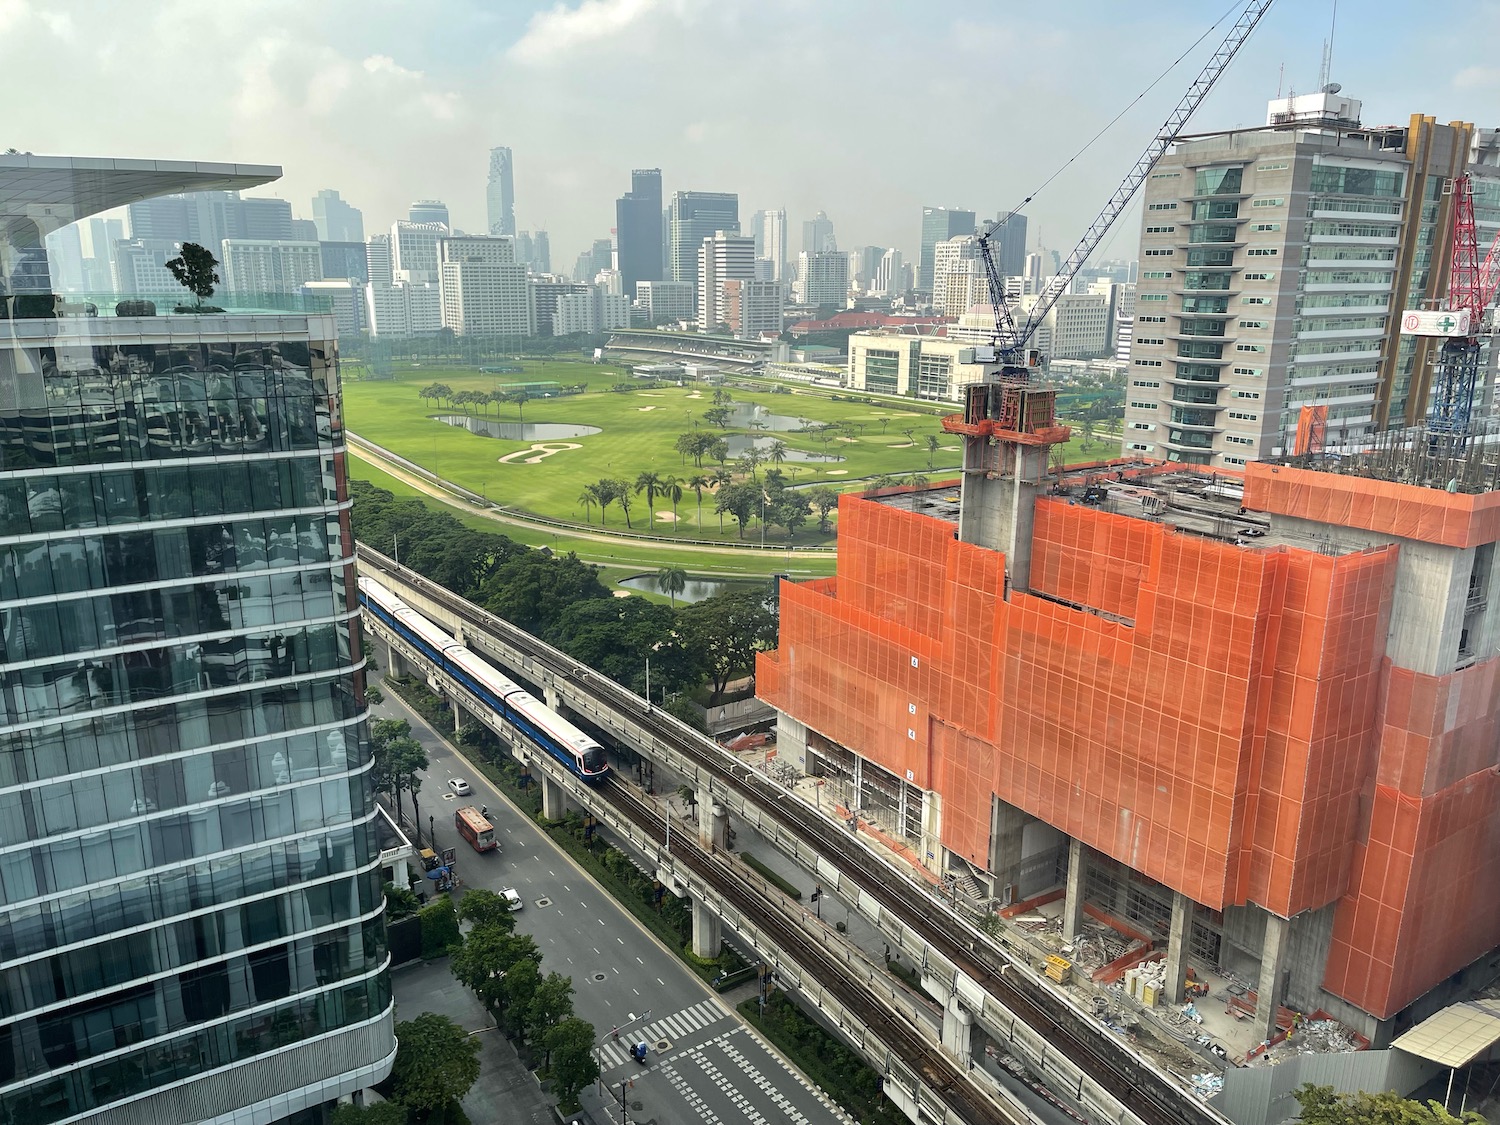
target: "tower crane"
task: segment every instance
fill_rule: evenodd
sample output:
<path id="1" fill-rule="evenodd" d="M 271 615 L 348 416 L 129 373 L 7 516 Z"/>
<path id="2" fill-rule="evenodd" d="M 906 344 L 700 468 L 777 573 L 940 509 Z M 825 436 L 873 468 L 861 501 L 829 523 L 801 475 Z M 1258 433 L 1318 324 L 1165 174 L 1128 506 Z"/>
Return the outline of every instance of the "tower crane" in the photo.
<path id="1" fill-rule="evenodd" d="M 1480 262 L 1474 206 L 1472 176 L 1466 172 L 1451 182 L 1453 221 L 1447 308 L 1432 313 L 1409 309 L 1402 314 L 1401 334 L 1443 337 L 1433 384 L 1433 395 L 1426 426 L 1433 440 L 1445 443 L 1451 452 L 1459 454 L 1468 443 L 1473 402 L 1480 365 L 1480 334 L 1485 313 L 1500 284 L 1500 235 L 1495 240 L 1484 260 Z"/>
<path id="2" fill-rule="evenodd" d="M 1019 326 L 1010 309 L 996 261 L 993 238 L 1007 219 L 996 220 L 978 239 L 995 321 L 992 340 L 1004 382 L 1029 382 L 1028 346 L 1038 328 L 1138 190 L 1272 4 L 1273 0 L 1250 0 L 1226 37 L 1138 160 L 1088 228 L 1059 271 L 1046 286 L 1036 303 Z"/>

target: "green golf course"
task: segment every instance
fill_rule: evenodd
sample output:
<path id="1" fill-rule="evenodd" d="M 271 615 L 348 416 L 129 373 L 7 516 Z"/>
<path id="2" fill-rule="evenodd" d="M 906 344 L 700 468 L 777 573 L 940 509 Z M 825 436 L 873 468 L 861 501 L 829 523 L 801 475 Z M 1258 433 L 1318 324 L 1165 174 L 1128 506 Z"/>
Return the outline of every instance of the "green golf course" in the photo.
<path id="1" fill-rule="evenodd" d="M 737 522 L 716 512 L 714 474 L 721 469 L 738 481 L 778 470 L 790 486 L 825 485 L 842 488 L 883 475 L 951 475 L 961 455 L 957 441 L 940 430 L 939 417 L 927 403 L 910 407 L 835 400 L 825 394 L 797 390 L 784 394 L 728 389 L 716 403 L 714 387 L 682 386 L 633 379 L 614 366 L 575 361 L 527 360 L 524 372 L 499 376 L 478 371 L 429 366 L 398 368 L 393 379 L 347 381 L 344 385 L 346 422 L 355 434 L 499 505 L 506 512 L 566 521 L 581 528 L 728 544 L 742 542 Z M 421 397 L 419 393 L 437 382 L 461 399 L 464 392 L 489 394 L 528 385 L 526 401 L 472 403 Z M 675 444 L 684 433 L 723 438 L 729 447 L 722 460 L 680 453 Z M 582 501 L 587 487 L 604 479 L 624 481 L 629 487 L 628 508 Z M 790 537 L 791 546 L 814 546 L 833 542 L 813 521 Z M 636 482 L 651 473 L 663 482 L 650 505 Z M 767 528 L 767 545 L 788 545 L 784 528 Z M 586 387 L 583 393 L 564 394 L 544 389 L 546 383 Z M 760 463 L 751 466 L 742 455 L 751 442 L 760 448 Z M 719 406 L 731 412 L 716 423 L 705 416 Z M 743 539 L 760 541 L 756 526 Z M 493 427 L 507 436 L 488 436 Z"/>

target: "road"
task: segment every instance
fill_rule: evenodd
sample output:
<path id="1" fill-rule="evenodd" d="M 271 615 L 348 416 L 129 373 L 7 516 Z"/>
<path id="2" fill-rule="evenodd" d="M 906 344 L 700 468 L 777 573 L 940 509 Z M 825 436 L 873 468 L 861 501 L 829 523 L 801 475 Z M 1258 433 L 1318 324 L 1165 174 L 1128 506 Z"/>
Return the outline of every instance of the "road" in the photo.
<path id="1" fill-rule="evenodd" d="M 593 1023 L 600 1035 L 599 1054 L 604 1095 L 597 1084 L 583 1094 L 583 1107 L 597 1123 L 620 1120 L 618 1098 L 624 1083 L 631 1121 L 653 1118 L 661 1125 L 711 1125 L 744 1121 L 790 1121 L 800 1125 L 834 1125 L 849 1119 L 775 1053 L 705 985 L 572 862 L 534 823 L 514 808 L 426 723 L 396 697 L 371 708 L 372 718 L 406 718 L 430 758 L 418 801 L 423 828 L 434 824 L 438 846 L 458 849 L 457 872 L 464 886 L 516 890 L 526 905 L 516 916 L 518 931 L 532 935 L 542 952 L 542 969 L 572 976 L 575 1014 Z M 502 847 L 488 854 L 474 853 L 452 828 L 452 808 L 466 803 L 487 807 Z M 648 1043 L 646 1066 L 636 1065 L 627 1054 L 629 1041 Z M 460 776 L 474 788 L 470 797 L 454 798 L 446 782 Z"/>

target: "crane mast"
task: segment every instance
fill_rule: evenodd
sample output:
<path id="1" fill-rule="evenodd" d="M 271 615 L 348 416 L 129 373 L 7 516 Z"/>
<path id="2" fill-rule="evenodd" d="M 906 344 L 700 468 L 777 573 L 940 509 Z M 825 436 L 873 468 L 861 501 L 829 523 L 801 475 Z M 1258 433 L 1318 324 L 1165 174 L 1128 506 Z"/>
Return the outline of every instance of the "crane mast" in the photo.
<path id="1" fill-rule="evenodd" d="M 1028 381 L 1028 345 L 1043 321 L 1127 206 L 1131 199 L 1210 91 L 1274 0 L 1250 0 L 1228 34 L 1123 181 L 1119 185 L 1019 326 L 1010 309 L 994 254 L 992 238 L 1006 220 L 997 220 L 978 239 L 995 319 L 993 342 L 1002 369 L 1001 378 L 1008 381 Z"/>

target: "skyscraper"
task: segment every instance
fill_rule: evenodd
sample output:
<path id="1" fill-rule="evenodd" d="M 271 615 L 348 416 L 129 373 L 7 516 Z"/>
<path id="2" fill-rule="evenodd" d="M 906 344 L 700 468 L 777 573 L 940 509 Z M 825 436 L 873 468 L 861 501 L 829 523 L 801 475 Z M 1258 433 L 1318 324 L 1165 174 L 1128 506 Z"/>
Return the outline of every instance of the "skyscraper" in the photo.
<path id="1" fill-rule="evenodd" d="M 341 199 L 338 190 L 325 189 L 318 192 L 312 202 L 313 215 L 318 239 L 325 242 L 364 242 L 364 231 L 362 213 L 358 209 Z"/>
<path id="2" fill-rule="evenodd" d="M 252 295 L 287 295 L 299 293 L 304 283 L 323 280 L 321 247 L 317 241 L 227 239 L 223 242 L 221 270 L 225 289 L 229 293 L 248 297 Z"/>
<path id="3" fill-rule="evenodd" d="M 662 240 L 662 193 L 660 169 L 639 169 L 632 171 L 632 189 L 616 201 L 616 240 L 618 248 L 618 267 L 622 275 L 625 295 L 633 299 L 636 294 L 636 282 L 662 280 L 661 244 Z"/>
<path id="4" fill-rule="evenodd" d="M 0 600 L 4 601 L 0 754 L 0 947 L 6 963 L 0 1120 L 40 1125 L 65 1121 L 141 1125 L 209 1121 L 270 1125 L 376 1082 L 389 1073 L 395 1050 L 377 830 L 347 490 L 337 349 L 329 316 L 60 316 L 0 323 L 0 434 L 7 435 L 0 491 Z M 0 265 L 8 279 L 44 227 L 160 192 L 250 187 L 278 177 L 274 167 L 0 156 Z"/>
<path id="5" fill-rule="evenodd" d="M 848 292 L 848 255 L 834 250 L 815 252 L 801 252 L 798 259 L 798 276 L 795 286 L 795 294 L 798 303 L 807 305 L 830 306 L 840 309 L 846 307 Z"/>
<path id="6" fill-rule="evenodd" d="M 833 224 L 825 212 L 820 210 L 813 219 L 804 221 L 802 225 L 802 251 L 808 253 L 819 253 L 836 249 L 836 242 Z"/>
<path id="7" fill-rule="evenodd" d="M 427 224 L 440 223 L 451 231 L 451 224 L 447 205 L 439 200 L 418 200 L 410 204 L 408 218 L 411 223 L 418 224 Z"/>
<path id="8" fill-rule="evenodd" d="M 920 241 L 920 252 L 916 282 L 916 289 L 930 294 L 933 288 L 934 246 L 939 242 L 961 235 L 971 235 L 976 231 L 975 212 L 941 207 L 923 207 Z"/>
<path id="9" fill-rule="evenodd" d="M 241 198 L 238 191 L 203 191 L 148 199 L 130 204 L 129 211 L 130 238 L 179 242 L 191 241 L 205 246 L 217 254 L 225 238 L 292 239 L 293 233 L 291 204 L 285 200 L 266 197 Z"/>
<path id="10" fill-rule="evenodd" d="M 770 261 L 772 280 L 787 281 L 788 248 L 787 243 L 787 217 L 784 209 L 757 211 L 752 215 L 751 232 L 755 239 L 756 257 Z"/>
<path id="11" fill-rule="evenodd" d="M 701 242 L 698 254 L 697 303 L 699 326 L 706 331 L 712 331 L 728 321 L 723 284 L 730 280 L 754 280 L 754 242 L 752 238 L 721 230 Z"/>
<path id="12" fill-rule="evenodd" d="M 1027 218 L 1024 214 L 1007 212 L 1000 217 L 1005 220 L 992 237 L 998 248 L 997 266 L 1002 276 L 1019 276 L 1023 273 L 1026 252 Z"/>
<path id="13" fill-rule="evenodd" d="M 512 236 L 516 234 L 513 176 L 512 151 L 509 147 L 497 146 L 490 150 L 489 173 L 486 192 L 488 230 L 491 235 Z"/>
<path id="14" fill-rule="evenodd" d="M 445 225 L 440 222 L 409 222 L 397 220 L 392 226 L 390 239 L 393 271 L 398 275 L 419 275 L 422 280 L 435 280 L 438 261 L 437 243 L 449 233 Z"/>
<path id="15" fill-rule="evenodd" d="M 679 191 L 674 194 L 670 205 L 671 279 L 691 283 L 698 291 L 698 252 L 704 239 L 713 237 L 718 230 L 737 235 L 739 231 L 738 196 L 733 193 Z"/>

